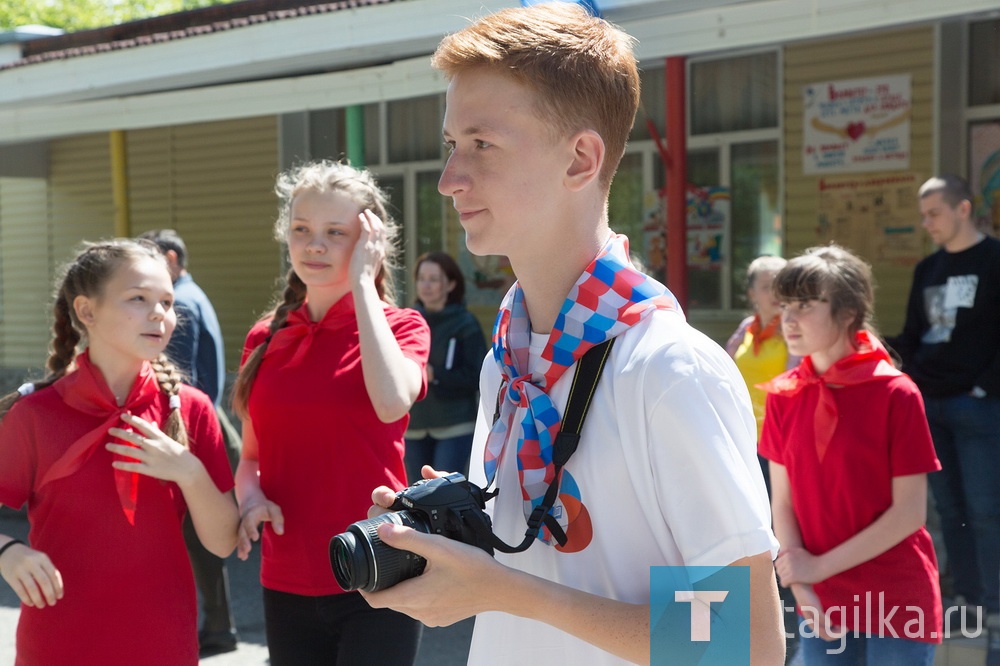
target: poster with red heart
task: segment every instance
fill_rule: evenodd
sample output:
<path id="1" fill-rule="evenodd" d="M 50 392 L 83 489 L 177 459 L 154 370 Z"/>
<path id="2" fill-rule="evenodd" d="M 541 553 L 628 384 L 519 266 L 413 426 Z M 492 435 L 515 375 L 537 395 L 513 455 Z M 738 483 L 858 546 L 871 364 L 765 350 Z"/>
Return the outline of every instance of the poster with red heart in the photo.
<path id="1" fill-rule="evenodd" d="M 803 174 L 823 174 L 902 170 L 909 169 L 910 147 L 911 79 L 908 74 L 875 78 L 824 82 L 811 84 L 803 88 Z"/>

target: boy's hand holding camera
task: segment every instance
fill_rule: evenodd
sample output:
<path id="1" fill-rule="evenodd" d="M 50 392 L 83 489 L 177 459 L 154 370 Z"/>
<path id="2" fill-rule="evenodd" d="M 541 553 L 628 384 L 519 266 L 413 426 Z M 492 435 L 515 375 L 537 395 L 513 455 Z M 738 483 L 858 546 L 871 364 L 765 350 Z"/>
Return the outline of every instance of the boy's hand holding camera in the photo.
<path id="1" fill-rule="evenodd" d="M 495 609 L 486 606 L 487 594 L 477 588 L 484 581 L 490 581 L 495 588 L 497 579 L 510 571 L 479 548 L 437 535 L 425 534 L 408 527 L 387 523 L 378 527 L 379 537 L 385 544 L 394 548 L 412 552 L 426 559 L 427 563 L 422 574 L 399 583 L 390 588 L 374 592 L 359 591 L 373 608 L 389 607 L 413 617 L 428 626 L 446 626 L 481 612 Z M 369 519 L 386 513 L 396 500 L 396 492 L 382 485 L 372 493 L 373 506 L 369 510 Z M 424 465 L 421 473 L 425 479 L 443 478 L 448 474 Z"/>
<path id="2" fill-rule="evenodd" d="M 577 590 L 504 566 L 479 548 L 451 539 L 419 532 L 410 528 L 388 523 L 378 526 L 378 536 L 387 546 L 416 553 L 428 561 L 422 574 L 377 592 L 359 591 L 373 608 L 387 607 L 406 614 L 429 626 L 445 626 L 482 612 L 499 611 L 544 622 L 638 663 L 648 663 L 649 606 L 623 603 Z M 396 493 L 386 487 L 379 487 L 373 493 L 369 518 L 386 512 L 396 499 Z M 425 465 L 421 472 L 425 479 L 441 478 L 445 475 Z"/>

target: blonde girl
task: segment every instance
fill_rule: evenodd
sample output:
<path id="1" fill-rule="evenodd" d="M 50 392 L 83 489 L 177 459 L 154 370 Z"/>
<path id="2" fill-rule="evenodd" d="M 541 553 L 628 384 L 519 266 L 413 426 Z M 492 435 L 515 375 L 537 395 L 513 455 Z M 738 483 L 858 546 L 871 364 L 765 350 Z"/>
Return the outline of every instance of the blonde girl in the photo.
<path id="1" fill-rule="evenodd" d="M 279 176 L 276 189 L 281 205 L 275 236 L 286 245 L 291 266 L 280 303 L 249 331 L 244 350 L 244 362 L 234 390 L 234 407 L 243 420 L 244 444 L 235 482 L 242 515 L 238 553 L 245 559 L 255 541 L 261 540 L 265 622 L 272 666 L 325 663 L 412 663 L 421 631 L 418 622 L 389 610 L 372 610 L 357 593 L 345 593 L 337 584 L 329 562 L 329 540 L 353 522 L 366 518 L 373 488 L 383 484 L 398 490 L 406 485 L 403 438 L 411 405 L 426 392 L 425 372 L 430 340 L 428 327 L 418 311 L 394 307 L 391 270 L 396 228 L 385 209 L 385 198 L 368 172 L 330 161 L 307 164 Z"/>

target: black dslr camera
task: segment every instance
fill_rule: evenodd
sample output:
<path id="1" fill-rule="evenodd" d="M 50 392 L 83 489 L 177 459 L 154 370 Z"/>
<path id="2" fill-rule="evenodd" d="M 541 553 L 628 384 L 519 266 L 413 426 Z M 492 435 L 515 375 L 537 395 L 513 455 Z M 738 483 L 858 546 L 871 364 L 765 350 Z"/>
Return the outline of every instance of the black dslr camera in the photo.
<path id="1" fill-rule="evenodd" d="M 361 589 L 370 592 L 388 588 L 403 580 L 421 575 L 427 561 L 421 556 L 386 545 L 379 538 L 377 528 L 382 523 L 394 523 L 407 526 L 427 534 L 437 534 L 480 548 L 493 556 L 491 519 L 484 511 L 486 498 L 483 490 L 457 472 L 445 477 L 421 480 L 397 493 L 391 512 L 351 524 L 344 533 L 334 536 L 329 547 L 331 565 L 338 584 L 346 591 Z"/>

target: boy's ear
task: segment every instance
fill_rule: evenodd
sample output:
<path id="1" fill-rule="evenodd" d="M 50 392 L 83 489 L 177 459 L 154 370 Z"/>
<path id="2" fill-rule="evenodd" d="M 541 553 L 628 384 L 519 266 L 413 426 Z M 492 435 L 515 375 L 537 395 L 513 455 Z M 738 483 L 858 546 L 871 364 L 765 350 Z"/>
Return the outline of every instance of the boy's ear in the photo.
<path id="1" fill-rule="evenodd" d="M 86 326 L 92 325 L 94 321 L 94 316 L 93 305 L 90 298 L 83 295 L 77 295 L 73 301 L 72 306 L 79 322 Z"/>
<path id="2" fill-rule="evenodd" d="M 963 199 L 955 208 L 961 217 L 966 218 L 972 218 L 972 203 L 967 199 Z M 974 218 L 972 221 L 975 226 Z"/>
<path id="3" fill-rule="evenodd" d="M 581 130 L 570 138 L 570 145 L 573 152 L 573 160 L 566 174 L 566 185 L 572 191 L 578 191 L 598 179 L 601 171 L 606 154 L 605 144 L 601 136 L 593 130 Z"/>

